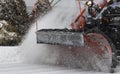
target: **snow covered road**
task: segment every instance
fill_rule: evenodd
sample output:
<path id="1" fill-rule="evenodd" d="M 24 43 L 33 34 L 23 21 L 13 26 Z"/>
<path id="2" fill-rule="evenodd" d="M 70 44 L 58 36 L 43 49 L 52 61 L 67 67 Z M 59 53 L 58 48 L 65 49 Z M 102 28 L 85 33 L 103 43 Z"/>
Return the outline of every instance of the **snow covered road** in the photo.
<path id="1" fill-rule="evenodd" d="M 45 65 L 31 64 L 33 65 L 27 64 L 8 64 L 6 65 L 0 65 L 0 74 L 110 74 L 108 73 L 100 73 L 96 72 L 98 73 L 93 72 L 89 72 L 78 70 L 80 69 L 76 69 L 61 67 L 53 66 Z M 115 73 L 118 74 L 120 73 Z"/>
<path id="2" fill-rule="evenodd" d="M 30 63 L 26 62 L 28 63 L 23 63 L 22 58 L 20 58 L 19 47 L 19 46 L 17 47 L 0 47 L 0 52 L 1 50 L 0 55 L 0 74 L 109 74 L 111 73 L 106 73 L 91 71 L 85 71 L 79 68 L 75 69 L 77 68 L 67 67 L 66 67 L 58 65 L 43 64 L 37 63 L 39 64 L 34 63 Z M 114 74 L 120 74 L 120 65 L 118 68 L 117 66 L 116 73 Z M 32 57 L 31 58 L 34 60 Z"/>

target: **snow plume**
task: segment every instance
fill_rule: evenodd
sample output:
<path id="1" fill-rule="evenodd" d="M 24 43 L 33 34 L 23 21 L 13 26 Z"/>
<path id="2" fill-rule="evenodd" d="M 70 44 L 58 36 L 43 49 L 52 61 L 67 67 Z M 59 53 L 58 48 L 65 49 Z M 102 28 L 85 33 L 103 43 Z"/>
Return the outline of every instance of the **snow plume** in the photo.
<path id="1" fill-rule="evenodd" d="M 54 64 L 56 60 L 57 52 L 58 51 L 53 51 L 57 48 L 55 47 L 54 47 L 42 44 L 37 44 L 36 41 L 35 26 L 34 28 L 35 23 L 30 30 L 27 36 L 26 37 L 25 42 L 24 40 L 21 46 L 21 49 L 24 62 L 27 63 L 39 64 L 46 63 L 53 63 Z"/>
<path id="2" fill-rule="evenodd" d="M 59 54 L 59 50 L 62 49 L 57 46 L 49 45 L 37 44 L 36 41 L 36 36 L 35 32 L 36 30 L 35 25 L 34 23 L 30 30 L 28 34 L 23 42 L 21 46 L 21 51 L 23 51 L 23 54 L 22 54 L 25 58 L 24 57 L 25 62 L 38 63 L 50 63 L 54 64 L 58 62 L 57 61 Z M 45 28 L 61 28 L 70 27 L 70 24 L 73 19 L 77 16 L 78 9 L 77 9 L 75 0 L 63 0 L 58 4 L 56 5 L 58 6 L 56 6 L 47 14 L 43 17 L 38 20 L 39 26 L 40 28 L 38 29 Z"/>
<path id="3" fill-rule="evenodd" d="M 36 24 L 34 23 L 31 28 L 28 34 L 23 42 L 21 46 L 21 50 L 22 52 L 23 58 L 27 63 L 40 64 L 47 64 L 62 65 L 70 67 L 79 67 L 85 70 L 92 70 L 103 71 L 98 67 L 100 67 L 102 62 L 97 62 L 102 59 L 98 59 L 97 56 L 93 56 L 96 54 L 90 50 L 93 48 L 87 47 L 87 45 L 83 48 L 75 47 L 59 46 L 55 45 L 37 44 L 36 36 L 35 31 L 36 33 Z M 77 14 L 79 11 L 78 6 L 76 4 L 75 0 L 62 0 L 62 1 L 44 16 L 39 18 L 38 21 L 39 25 L 39 29 L 43 29 L 50 28 L 54 29 L 55 28 L 70 28 L 70 25 L 71 23 L 77 15 Z M 105 67 L 105 71 L 107 71 L 108 67 L 106 65 Z M 103 63 L 102 65 L 104 65 Z"/>
<path id="4" fill-rule="evenodd" d="M 25 62 L 29 63 L 38 64 L 52 64 L 56 65 L 56 64 L 72 67 L 81 67 L 85 70 L 92 69 L 91 66 L 94 62 L 90 64 L 87 62 L 89 64 L 86 64 L 86 62 L 84 58 L 87 58 L 89 56 L 88 53 L 81 52 L 84 50 L 83 48 L 83 50 L 75 47 L 60 46 L 54 45 L 38 44 L 37 44 L 36 40 L 36 36 L 35 31 L 36 33 L 36 29 L 35 25 L 37 25 L 34 23 L 25 39 L 22 44 L 21 47 L 21 51 L 23 51 L 22 56 L 23 54 L 23 60 L 24 58 Z M 80 10 L 76 8 L 78 8 L 76 4 L 75 0 L 62 0 L 62 1 L 50 11 L 45 16 L 41 17 L 38 21 L 39 25 L 39 29 L 51 28 L 55 29 L 53 28 L 70 28 L 70 25 L 71 23 L 77 15 L 77 14 L 79 11 Z M 81 56 L 83 56 L 81 55 L 87 55 L 83 57 L 79 57 Z M 85 51 L 90 53 L 89 50 L 87 50 Z M 96 67 L 93 68 L 96 70 Z M 92 59 L 88 59 L 86 60 L 90 60 Z M 84 54 L 79 54 L 82 53 Z M 94 60 L 93 58 L 92 60 Z"/>

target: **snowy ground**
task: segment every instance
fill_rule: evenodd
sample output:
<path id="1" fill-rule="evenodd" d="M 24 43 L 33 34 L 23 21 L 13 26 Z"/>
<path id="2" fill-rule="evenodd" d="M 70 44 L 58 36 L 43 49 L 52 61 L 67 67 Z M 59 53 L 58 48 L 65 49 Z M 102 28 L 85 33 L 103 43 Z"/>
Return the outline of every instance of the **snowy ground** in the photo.
<path id="1" fill-rule="evenodd" d="M 59 54 L 57 50 L 61 50 L 62 49 L 61 47 L 59 48 L 55 46 L 41 45 L 36 43 L 36 36 L 35 34 L 36 28 L 34 23 L 33 25 L 29 32 L 26 36 L 25 40 L 23 40 L 22 44 L 20 46 L 12 47 L 0 47 L 0 74 L 110 74 L 108 73 L 97 72 L 91 71 L 84 71 L 79 68 L 79 69 L 65 67 L 61 67 L 57 65 L 55 65 L 57 57 L 59 56 Z M 76 15 L 78 11 L 76 4 L 75 3 L 77 2 L 73 2 L 76 0 L 62 0 L 56 7 L 41 19 L 39 19 L 39 25 L 40 29 L 43 28 L 62 28 L 67 27 L 68 29 L 70 25 L 69 25 Z M 120 70 L 119 72 L 120 67 L 119 67 L 115 70 L 118 71 L 114 74 L 120 74 Z M 25 1 L 29 3 L 29 0 L 27 0 Z M 66 1 L 68 4 L 70 5 L 66 5 Z M 41 64 L 43 63 L 48 63 L 46 64 Z M 31 2 L 30 4 L 32 4 Z M 62 7 L 61 5 L 62 3 Z M 71 6 L 72 5 L 74 6 Z"/>
<path id="2" fill-rule="evenodd" d="M 100 73 L 96 72 L 98 73 L 92 72 L 85 72 L 78 69 L 74 69 L 62 67 L 53 66 L 45 65 L 41 65 L 33 64 L 35 65 L 31 64 L 33 65 L 27 64 L 9 64 L 7 65 L 0 65 L 0 74 L 110 74 L 108 73 Z M 120 74 L 118 73 L 117 73 L 115 74 Z"/>
<path id="3" fill-rule="evenodd" d="M 0 64 L 4 64 L 15 63 L 21 63 L 22 61 L 20 58 L 20 53 L 19 55 L 18 47 L 0 47 Z"/>
<path id="4" fill-rule="evenodd" d="M 22 59 L 19 57 L 21 56 L 18 49 L 20 47 L 0 47 L 0 52 L 1 50 L 0 55 L 0 74 L 111 74 L 109 73 L 96 72 L 92 71 L 84 71 L 78 68 L 79 69 L 65 67 L 61 66 L 49 65 L 39 64 L 35 64 L 23 63 Z M 114 73 L 115 74 L 120 74 L 120 70 L 119 72 L 120 67 L 117 67 L 116 71 L 118 72 Z"/>

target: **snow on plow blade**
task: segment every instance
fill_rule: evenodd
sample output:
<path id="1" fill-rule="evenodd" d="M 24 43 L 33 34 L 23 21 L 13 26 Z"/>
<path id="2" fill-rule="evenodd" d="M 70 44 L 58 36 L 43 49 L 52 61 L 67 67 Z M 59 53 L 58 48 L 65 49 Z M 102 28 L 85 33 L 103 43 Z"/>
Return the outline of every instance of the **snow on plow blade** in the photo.
<path id="1" fill-rule="evenodd" d="M 84 41 L 83 34 L 81 32 L 77 32 L 70 30 L 60 29 L 62 30 L 56 29 L 52 30 L 54 29 L 45 29 L 37 31 L 36 35 L 37 33 L 37 43 L 51 44 L 56 45 L 63 45 L 78 46 L 84 46 Z"/>

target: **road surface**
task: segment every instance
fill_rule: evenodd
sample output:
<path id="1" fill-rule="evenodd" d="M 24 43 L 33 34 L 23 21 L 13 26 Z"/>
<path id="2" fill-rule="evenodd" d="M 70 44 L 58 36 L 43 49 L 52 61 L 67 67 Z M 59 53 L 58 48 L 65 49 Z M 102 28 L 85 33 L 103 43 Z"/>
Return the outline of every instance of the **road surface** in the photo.
<path id="1" fill-rule="evenodd" d="M 45 65 L 31 64 L 32 65 L 28 64 L 5 64 L 3 65 L 4 64 L 0 65 L 0 74 L 110 74 L 108 73 L 101 73 L 97 72 L 83 71 L 79 69 L 75 69 L 62 67 L 54 66 Z"/>

